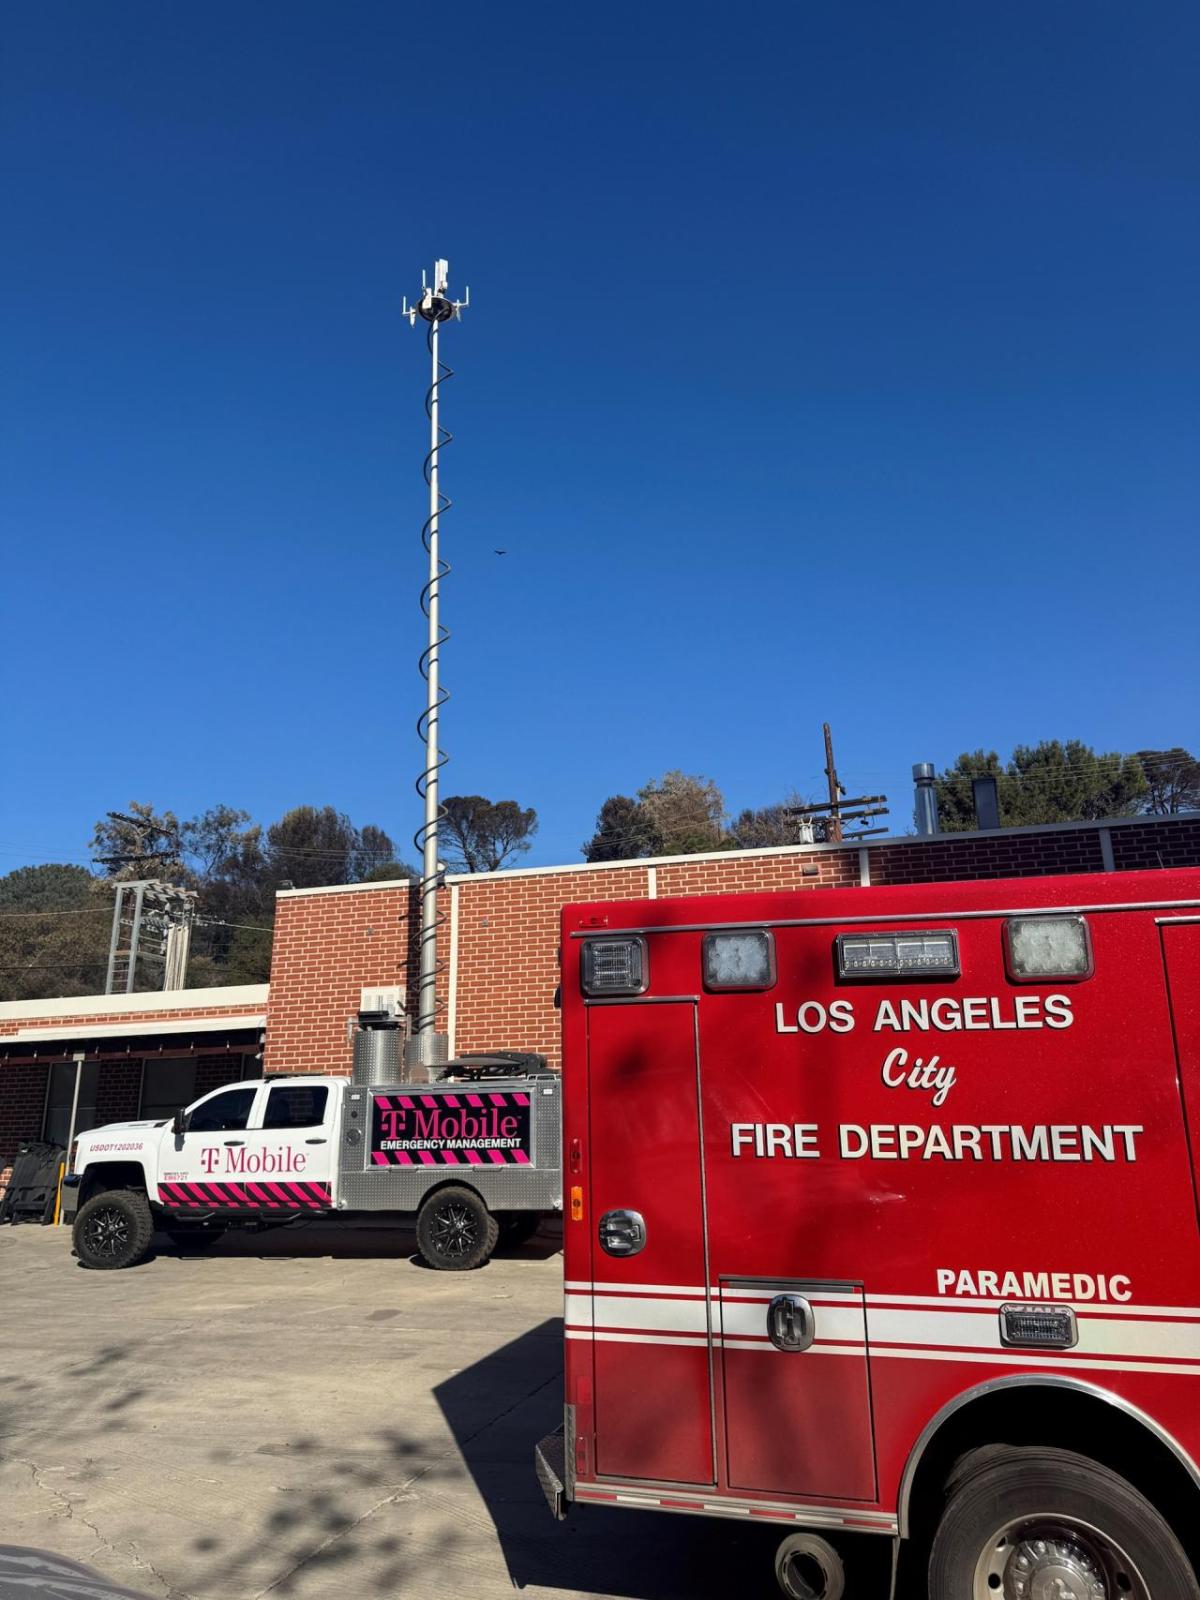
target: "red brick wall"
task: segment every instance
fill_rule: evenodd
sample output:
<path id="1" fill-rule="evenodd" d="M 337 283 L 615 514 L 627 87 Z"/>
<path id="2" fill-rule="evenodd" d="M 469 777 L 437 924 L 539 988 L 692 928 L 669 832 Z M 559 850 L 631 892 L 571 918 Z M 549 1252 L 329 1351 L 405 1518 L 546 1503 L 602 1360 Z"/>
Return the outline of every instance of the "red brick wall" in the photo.
<path id="1" fill-rule="evenodd" d="M 558 1061 L 558 1019 L 554 1004 L 559 911 L 570 902 L 648 897 L 652 868 L 657 896 L 859 885 L 860 845 L 837 850 L 818 847 L 773 854 L 705 857 L 558 872 L 483 875 L 457 883 L 456 1050 L 535 1049 Z M 362 986 L 403 983 L 412 1002 L 416 996 L 415 946 L 416 902 L 411 889 L 392 886 L 284 897 L 278 901 L 265 1058 L 267 1072 L 348 1072 L 352 1056 L 345 1025 L 357 1012 Z M 935 839 L 873 842 L 867 847 L 871 883 L 896 884 L 1103 871 L 1099 825 L 1080 825 L 1046 832 L 940 836 Z M 1109 831 L 1116 868 L 1200 864 L 1199 818 L 1114 825 Z M 441 945 L 438 1030 L 448 1031 L 450 889 L 440 896 L 445 930 Z"/>
<path id="2" fill-rule="evenodd" d="M 460 1052 L 494 1049 L 523 1049 L 539 1051 L 558 1061 L 558 1015 L 553 1002 L 558 980 L 558 918 L 564 903 L 584 898 L 641 899 L 648 894 L 647 866 L 639 864 L 604 871 L 504 877 L 489 875 L 459 886 L 457 983 L 455 1046 Z"/>
<path id="3" fill-rule="evenodd" d="M 1064 874 L 1105 870 L 1098 831 L 1093 830 L 1050 832 L 1043 834 L 988 835 L 983 837 L 946 835 L 897 848 L 879 844 L 869 850 L 871 882 L 878 885 Z"/>
<path id="4" fill-rule="evenodd" d="M 1200 859 L 1200 817 L 1180 818 L 1167 827 L 1150 822 L 1112 829 L 1110 836 L 1112 841 L 1114 865 L 1117 870 L 1128 870 L 1181 867 L 1196 864 Z"/>
<path id="5" fill-rule="evenodd" d="M 265 1070 L 269 1072 L 348 1072 L 351 1061 L 345 1021 L 358 1013 L 362 985 L 404 985 L 410 997 L 416 994 L 415 954 L 408 934 L 414 893 L 405 884 L 356 891 L 287 897 L 278 899 L 273 949 Z M 438 990 L 442 1007 L 438 1027 L 445 1030 L 445 972 Z"/>
<path id="6" fill-rule="evenodd" d="M 3 1077 L 3 1092 L 0 1096 L 0 1196 L 4 1192 L 11 1174 L 11 1163 L 21 1141 L 41 1139 L 47 1086 L 48 1067 L 44 1063 L 14 1062 L 0 1067 Z"/>
<path id="7" fill-rule="evenodd" d="M 96 1126 L 101 1126 L 110 1122 L 132 1120 L 138 1116 L 143 1063 L 140 1058 L 103 1061 L 97 1076 Z"/>

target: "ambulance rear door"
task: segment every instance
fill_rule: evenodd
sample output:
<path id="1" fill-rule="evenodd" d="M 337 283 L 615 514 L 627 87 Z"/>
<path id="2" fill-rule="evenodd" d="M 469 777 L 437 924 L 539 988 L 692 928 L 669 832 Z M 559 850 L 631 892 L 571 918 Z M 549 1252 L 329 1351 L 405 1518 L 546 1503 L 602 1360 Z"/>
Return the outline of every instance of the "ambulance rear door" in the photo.
<path id="1" fill-rule="evenodd" d="M 699 1110 L 696 1008 L 694 1000 L 647 1000 L 587 1001 L 590 1180 L 591 1283 L 568 1283 L 567 1323 L 587 1323 L 594 1353 L 595 1471 L 602 1477 L 705 1486 L 714 1484 L 711 1324 L 706 1257 Z"/>

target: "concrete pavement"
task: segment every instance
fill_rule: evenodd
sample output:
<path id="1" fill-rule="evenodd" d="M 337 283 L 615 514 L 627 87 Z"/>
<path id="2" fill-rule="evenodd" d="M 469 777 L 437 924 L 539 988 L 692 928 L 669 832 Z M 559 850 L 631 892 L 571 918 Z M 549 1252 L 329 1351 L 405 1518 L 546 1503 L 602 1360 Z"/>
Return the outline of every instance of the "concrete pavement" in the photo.
<path id="1" fill-rule="evenodd" d="M 563 1525 L 550 1520 L 532 1471 L 532 1446 L 561 1416 L 561 1256 L 551 1234 L 471 1275 L 435 1273 L 414 1261 L 412 1236 L 400 1228 L 357 1231 L 327 1226 L 224 1241 L 210 1255 L 177 1257 L 167 1249 L 132 1271 L 84 1272 L 71 1257 L 67 1229 L 0 1228 L 0 1302 L 4 1310 L 0 1384 L 0 1542 L 54 1550 L 150 1596 L 207 1600 L 407 1594 L 425 1600 L 467 1595 L 484 1600 L 520 1589 L 534 1600 L 610 1596 L 633 1600 L 773 1595 L 771 1530 L 640 1512 L 584 1510 Z M 871 1579 L 854 1590 L 864 1600 L 876 1593 L 873 1544 Z"/>

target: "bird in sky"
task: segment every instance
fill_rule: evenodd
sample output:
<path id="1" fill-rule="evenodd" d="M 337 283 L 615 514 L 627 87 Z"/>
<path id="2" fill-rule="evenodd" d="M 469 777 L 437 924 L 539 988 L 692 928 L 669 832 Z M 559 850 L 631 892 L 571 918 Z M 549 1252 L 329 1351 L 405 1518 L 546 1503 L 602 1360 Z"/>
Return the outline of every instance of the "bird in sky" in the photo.
<path id="1" fill-rule="evenodd" d="M 494 553 L 498 556 L 503 556 L 507 554 L 507 551 L 504 549 L 494 549 Z"/>

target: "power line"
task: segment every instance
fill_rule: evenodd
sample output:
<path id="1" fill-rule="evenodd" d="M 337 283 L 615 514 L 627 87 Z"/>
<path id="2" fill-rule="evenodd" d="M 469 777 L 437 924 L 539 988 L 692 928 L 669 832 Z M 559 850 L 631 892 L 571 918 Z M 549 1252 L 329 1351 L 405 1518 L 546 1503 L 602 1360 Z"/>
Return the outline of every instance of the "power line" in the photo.
<path id="1" fill-rule="evenodd" d="M 112 917 L 111 909 L 107 907 L 96 907 L 92 908 L 73 910 L 51 910 L 27 912 L 0 912 L 0 920 L 31 918 L 89 916 L 100 915 L 107 919 Z"/>

